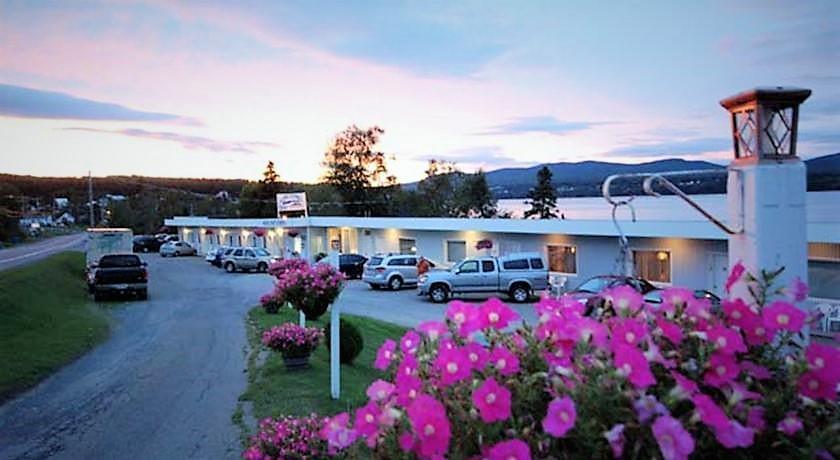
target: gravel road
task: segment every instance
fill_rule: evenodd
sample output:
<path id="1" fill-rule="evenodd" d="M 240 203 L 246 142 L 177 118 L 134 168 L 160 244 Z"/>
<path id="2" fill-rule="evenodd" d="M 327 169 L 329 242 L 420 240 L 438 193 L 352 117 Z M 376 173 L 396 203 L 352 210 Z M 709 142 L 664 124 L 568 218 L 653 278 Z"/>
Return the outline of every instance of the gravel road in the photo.
<path id="1" fill-rule="evenodd" d="M 84 246 L 87 236 L 83 233 L 72 234 L 52 237 L 41 241 L 11 247 L 11 248 L 0 249 L 0 271 L 32 262 L 45 258 L 58 252 L 74 249 L 79 249 Z"/>
<path id="2" fill-rule="evenodd" d="M 162 259 L 154 254 L 141 256 L 150 264 L 150 300 L 101 303 L 113 319 L 111 337 L 91 352 L 67 366 L 26 393 L 0 407 L 0 459 L 66 458 L 71 459 L 139 458 L 143 459 L 240 458 L 239 432 L 230 419 L 246 383 L 245 364 L 246 334 L 244 320 L 245 314 L 271 286 L 273 279 L 264 274 L 228 274 L 197 258 Z M 339 299 L 343 312 L 378 318 L 411 327 L 428 319 L 441 319 L 445 307 L 428 302 L 410 289 L 397 292 L 371 291 L 363 282 L 351 281 Z M 515 307 L 527 318 L 532 317 L 530 304 Z"/>

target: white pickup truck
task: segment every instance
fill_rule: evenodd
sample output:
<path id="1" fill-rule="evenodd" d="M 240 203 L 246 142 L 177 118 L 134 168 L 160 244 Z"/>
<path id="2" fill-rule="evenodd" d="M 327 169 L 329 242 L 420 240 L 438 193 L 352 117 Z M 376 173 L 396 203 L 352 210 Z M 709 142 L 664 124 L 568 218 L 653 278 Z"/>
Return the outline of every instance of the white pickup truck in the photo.
<path id="1" fill-rule="evenodd" d="M 433 302 L 440 303 L 445 302 L 454 295 L 468 293 L 505 293 L 515 302 L 525 302 L 537 291 L 546 289 L 548 285 L 548 273 L 547 266 L 539 253 L 519 253 L 498 257 L 481 257 L 465 259 L 447 271 L 432 271 L 420 276 L 418 280 L 419 295 L 428 295 Z"/>

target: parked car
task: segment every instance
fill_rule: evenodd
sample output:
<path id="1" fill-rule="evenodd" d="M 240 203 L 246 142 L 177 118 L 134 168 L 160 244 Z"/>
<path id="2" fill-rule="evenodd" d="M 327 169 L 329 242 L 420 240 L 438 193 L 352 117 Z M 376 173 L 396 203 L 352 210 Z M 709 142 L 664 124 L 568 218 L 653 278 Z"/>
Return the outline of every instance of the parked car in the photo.
<path id="1" fill-rule="evenodd" d="M 134 237 L 133 242 L 133 246 L 132 251 L 136 253 L 139 252 L 147 253 L 152 252 L 158 252 L 163 243 L 160 239 L 150 235 L 139 235 Z"/>
<path id="2" fill-rule="evenodd" d="M 630 286 L 643 295 L 647 294 L 658 289 L 658 288 L 648 281 L 641 278 L 613 275 L 600 275 L 588 279 L 572 290 L 565 293 L 587 306 L 586 314 L 589 314 L 604 301 L 600 295 L 603 291 L 620 286 Z"/>
<path id="3" fill-rule="evenodd" d="M 698 299 L 708 299 L 715 310 L 720 304 L 721 298 L 710 291 L 704 290 L 693 290 L 694 297 Z M 657 289 L 658 290 L 651 291 L 644 295 L 645 302 L 651 304 L 662 304 L 662 296 L 663 290 Z"/>
<path id="4" fill-rule="evenodd" d="M 548 285 L 548 272 L 546 264 L 539 253 L 520 253 L 499 257 L 484 257 L 465 259 L 447 271 L 431 271 L 419 277 L 418 286 L 419 295 L 428 295 L 433 302 L 440 303 L 445 302 L 453 295 L 468 293 L 505 293 L 515 302 L 525 302 L 537 291 L 546 289 Z"/>
<path id="5" fill-rule="evenodd" d="M 374 255 L 367 263 L 362 276 L 362 280 L 370 285 L 372 289 L 377 290 L 386 287 L 392 290 L 398 290 L 407 285 L 413 285 L 417 284 L 418 276 L 416 267 L 418 259 L 417 255 L 405 254 Z"/>
<path id="6" fill-rule="evenodd" d="M 228 248 L 227 246 L 219 246 L 210 249 L 206 252 L 205 256 L 205 260 L 209 263 L 213 264 L 218 254 Z"/>
<path id="7" fill-rule="evenodd" d="M 216 252 L 215 257 L 210 263 L 214 266 L 218 268 L 222 268 L 222 263 L 223 259 L 231 254 L 237 248 L 233 247 L 225 246 L 226 247 L 219 248 Z"/>
<path id="8" fill-rule="evenodd" d="M 255 270 L 258 272 L 266 272 L 270 264 L 279 258 L 272 256 L 265 248 L 248 248 L 236 248 L 224 255 L 221 263 L 225 270 L 230 273 L 238 271 L 248 271 Z"/>
<path id="9" fill-rule="evenodd" d="M 364 271 L 364 266 L 367 261 L 367 258 L 358 254 L 341 254 L 339 257 L 339 271 L 350 279 L 358 278 L 362 278 Z"/>
<path id="10" fill-rule="evenodd" d="M 103 256 L 97 263 L 92 264 L 89 274 L 89 289 L 96 301 L 100 301 L 108 294 L 132 294 L 144 301 L 148 296 L 148 274 L 145 263 L 135 254 L 111 254 Z"/>
<path id="11" fill-rule="evenodd" d="M 181 256 L 193 256 L 197 254 L 197 250 L 188 243 L 181 241 L 173 241 L 163 244 L 160 248 L 160 256 L 165 257 L 170 256 L 174 257 Z"/>

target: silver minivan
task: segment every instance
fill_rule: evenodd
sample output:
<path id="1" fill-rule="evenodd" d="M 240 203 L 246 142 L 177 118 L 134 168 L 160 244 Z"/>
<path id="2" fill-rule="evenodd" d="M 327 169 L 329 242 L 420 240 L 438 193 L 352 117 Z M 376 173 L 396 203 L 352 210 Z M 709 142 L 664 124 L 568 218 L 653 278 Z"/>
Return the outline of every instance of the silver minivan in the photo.
<path id="1" fill-rule="evenodd" d="M 392 290 L 399 290 L 405 285 L 416 285 L 418 277 L 417 268 L 419 256 L 411 254 L 391 254 L 383 255 L 379 254 L 370 258 L 366 265 L 362 276 L 362 280 L 370 285 L 372 289 L 376 290 L 386 287 Z"/>
<path id="2" fill-rule="evenodd" d="M 222 258 L 221 265 L 227 272 L 232 273 L 240 270 L 245 271 L 254 270 L 260 272 L 266 272 L 270 264 L 278 258 L 272 256 L 265 248 L 240 247 L 226 253 Z"/>

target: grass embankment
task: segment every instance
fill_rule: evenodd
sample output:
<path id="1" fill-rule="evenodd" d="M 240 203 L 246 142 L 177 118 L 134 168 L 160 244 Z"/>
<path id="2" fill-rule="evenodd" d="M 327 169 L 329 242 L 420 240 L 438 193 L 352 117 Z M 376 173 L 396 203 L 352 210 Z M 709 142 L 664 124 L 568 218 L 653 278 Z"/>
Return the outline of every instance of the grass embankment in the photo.
<path id="1" fill-rule="evenodd" d="M 77 252 L 63 252 L 27 266 L 0 272 L 0 364 L 0 402 L 32 386 L 63 365 L 73 360 L 108 336 L 108 322 L 106 317 L 89 302 L 84 283 L 84 254 Z"/>
<path id="2" fill-rule="evenodd" d="M 248 323 L 251 351 L 248 358 L 248 388 L 239 400 L 252 402 L 252 416 L 258 420 L 269 416 L 292 415 L 307 415 L 314 412 L 323 415 L 329 415 L 360 406 L 366 402 L 365 389 L 373 381 L 383 374 L 372 367 L 378 347 L 388 338 L 397 340 L 407 330 L 400 326 L 367 318 L 342 314 L 342 318 L 358 326 L 363 336 L 364 348 L 352 365 L 341 365 L 341 398 L 333 401 L 330 396 L 330 377 L 329 352 L 324 344 L 320 344 L 310 358 L 311 368 L 302 371 L 286 372 L 279 352 L 267 351 L 267 356 L 263 363 L 257 362 L 262 347 L 260 340 L 263 331 L 282 322 L 298 322 L 298 312 L 286 308 L 277 314 L 266 314 L 260 306 L 249 311 Z M 329 320 L 329 312 L 316 321 L 308 321 L 307 326 L 323 327 Z M 241 407 L 233 417 L 242 425 L 242 412 Z"/>

